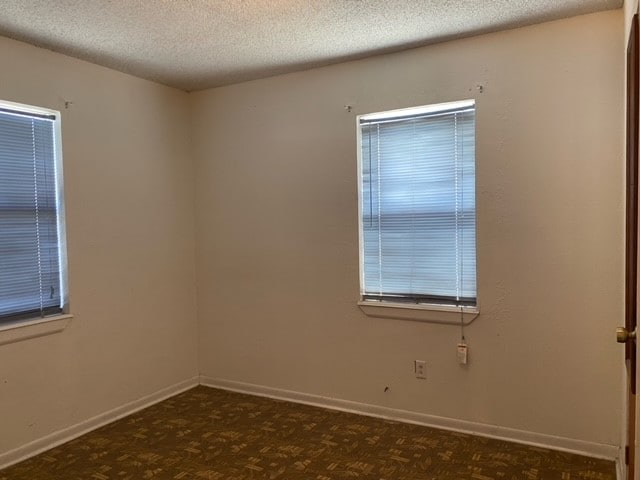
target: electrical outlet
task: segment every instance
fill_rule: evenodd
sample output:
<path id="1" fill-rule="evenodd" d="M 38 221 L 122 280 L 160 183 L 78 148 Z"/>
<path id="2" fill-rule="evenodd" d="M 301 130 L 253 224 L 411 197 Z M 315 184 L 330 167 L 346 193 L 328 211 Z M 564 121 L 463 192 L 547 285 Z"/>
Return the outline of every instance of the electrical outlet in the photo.
<path id="1" fill-rule="evenodd" d="M 415 360 L 414 363 L 414 369 L 415 377 L 421 379 L 426 379 L 426 361 L 422 360 Z"/>

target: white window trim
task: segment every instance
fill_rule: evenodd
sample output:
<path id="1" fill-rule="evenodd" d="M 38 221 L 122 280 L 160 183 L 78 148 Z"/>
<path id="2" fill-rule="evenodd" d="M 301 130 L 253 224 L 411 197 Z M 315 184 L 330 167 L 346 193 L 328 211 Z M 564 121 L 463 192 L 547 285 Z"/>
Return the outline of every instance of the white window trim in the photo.
<path id="1" fill-rule="evenodd" d="M 26 113 L 51 115 L 55 116 L 54 127 L 56 183 L 56 195 L 58 222 L 58 236 L 60 263 L 62 313 L 45 317 L 24 319 L 12 322 L 0 323 L 0 345 L 59 332 L 64 330 L 73 317 L 69 312 L 68 273 L 67 255 L 66 224 L 64 197 L 63 164 L 62 155 L 62 120 L 60 111 L 47 108 L 2 100 L 0 100 L 0 107 L 20 111 Z"/>
<path id="2" fill-rule="evenodd" d="M 372 317 L 419 321 L 431 323 L 453 325 L 470 325 L 480 314 L 480 302 L 479 293 L 476 291 L 476 306 L 460 307 L 452 305 L 395 303 L 386 301 L 364 300 L 360 291 L 360 299 L 356 304 L 365 315 Z M 412 107 L 359 115 L 356 116 L 357 158 L 358 199 L 359 275 L 359 288 L 362 288 L 364 272 L 362 266 L 364 251 L 364 241 L 362 237 L 363 226 L 362 221 L 362 191 L 360 184 L 362 177 L 362 133 L 360 123 L 362 119 L 374 119 L 393 118 L 400 112 L 408 112 L 416 114 L 425 113 L 442 109 L 443 106 L 460 108 L 476 104 L 476 100 L 464 100 L 417 107 Z"/>
<path id="3" fill-rule="evenodd" d="M 361 300 L 357 302 L 360 309 L 365 315 L 380 318 L 389 318 L 405 320 L 412 320 L 433 323 L 455 325 L 468 325 L 474 321 L 480 314 L 479 306 L 469 307 L 462 307 L 462 314 L 460 307 L 447 305 L 425 304 L 411 304 Z"/>
<path id="4" fill-rule="evenodd" d="M 65 313 L 61 314 L 40 318 L 13 322 L 0 325 L 0 345 L 4 345 L 21 341 L 53 334 L 63 331 L 68 325 L 73 318 L 72 314 Z"/>

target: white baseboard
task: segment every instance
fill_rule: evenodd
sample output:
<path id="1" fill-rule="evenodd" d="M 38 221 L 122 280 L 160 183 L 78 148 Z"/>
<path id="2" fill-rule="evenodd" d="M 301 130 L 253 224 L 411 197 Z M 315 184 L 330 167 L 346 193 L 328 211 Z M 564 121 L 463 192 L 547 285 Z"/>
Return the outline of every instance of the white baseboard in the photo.
<path id="1" fill-rule="evenodd" d="M 619 455 L 617 459 L 616 457 L 616 476 L 617 480 L 625 480 L 626 478 L 626 465 L 624 465 L 620 456 Z"/>
<path id="2" fill-rule="evenodd" d="M 422 425 L 442 429 L 546 448 L 615 461 L 619 459 L 619 447 L 614 445 L 596 443 L 539 433 L 431 415 L 415 412 L 333 398 L 228 380 L 204 376 L 200 376 L 200 384 L 205 386 L 276 399 L 315 406 L 402 422 Z"/>
<path id="3" fill-rule="evenodd" d="M 173 385 L 98 415 L 66 428 L 4 453 L 0 454 L 0 469 L 7 467 L 67 442 L 98 428 L 136 412 L 156 403 L 185 391 L 198 385 L 198 376 Z"/>
<path id="4" fill-rule="evenodd" d="M 595 443 L 526 431 L 402 410 L 339 399 L 204 376 L 199 376 L 176 384 L 66 428 L 4 453 L 0 453 L 0 470 L 55 447 L 119 419 L 201 384 L 205 386 L 336 410 L 465 433 L 584 455 L 616 461 L 618 477 L 620 480 L 622 470 L 620 462 L 619 446 Z"/>

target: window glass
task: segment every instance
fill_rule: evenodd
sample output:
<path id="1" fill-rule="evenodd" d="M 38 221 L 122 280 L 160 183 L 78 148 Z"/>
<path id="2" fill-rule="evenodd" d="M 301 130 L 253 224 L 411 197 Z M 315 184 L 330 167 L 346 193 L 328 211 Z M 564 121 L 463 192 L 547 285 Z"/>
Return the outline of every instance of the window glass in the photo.
<path id="1" fill-rule="evenodd" d="M 65 300 L 65 269 L 64 234 L 60 195 L 61 175 L 61 165 L 58 153 L 59 141 L 59 113 L 12 104 L 0 103 L 0 321 L 46 316 L 63 311 Z"/>
<path id="2" fill-rule="evenodd" d="M 360 142 L 360 189 L 361 295 L 364 300 L 459 305 L 476 305 L 475 142 L 475 105 L 473 101 L 460 102 L 359 116 Z"/>

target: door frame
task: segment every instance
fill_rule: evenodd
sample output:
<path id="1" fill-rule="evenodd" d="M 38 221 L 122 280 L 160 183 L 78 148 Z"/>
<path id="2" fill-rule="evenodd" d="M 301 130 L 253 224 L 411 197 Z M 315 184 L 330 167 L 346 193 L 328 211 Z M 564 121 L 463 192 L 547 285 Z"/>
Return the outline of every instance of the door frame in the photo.
<path id="1" fill-rule="evenodd" d="M 626 64 L 627 68 L 626 79 L 626 198 L 625 225 L 625 327 L 628 332 L 635 331 L 637 324 L 638 302 L 638 160 L 639 141 L 640 53 L 640 39 L 638 15 L 637 10 L 632 19 L 627 45 Z M 637 410 L 640 406 L 636 400 L 636 386 L 638 373 L 636 367 L 636 341 L 626 341 L 625 346 L 625 360 L 627 383 L 627 444 L 624 449 L 624 462 L 626 466 L 628 480 L 640 480 L 640 471 L 636 472 L 635 463 L 638 456 L 636 437 L 638 430 L 636 423 L 640 415 Z"/>

